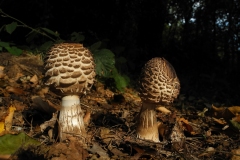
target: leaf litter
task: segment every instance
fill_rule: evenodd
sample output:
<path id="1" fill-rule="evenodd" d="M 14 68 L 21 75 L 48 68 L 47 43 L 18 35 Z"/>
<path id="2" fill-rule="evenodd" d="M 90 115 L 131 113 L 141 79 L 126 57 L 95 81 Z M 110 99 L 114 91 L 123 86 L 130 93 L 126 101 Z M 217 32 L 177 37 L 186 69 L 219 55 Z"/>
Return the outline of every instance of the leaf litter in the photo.
<path id="1" fill-rule="evenodd" d="M 69 139 L 63 142 L 58 142 L 57 127 L 57 115 L 60 108 L 61 98 L 50 91 L 44 84 L 44 71 L 43 62 L 41 56 L 25 53 L 18 57 L 12 55 L 8 53 L 1 53 L 0 74 L 0 158 L 5 159 L 47 159 L 55 160 L 60 159 L 156 159 L 240 159 L 240 119 L 239 115 L 240 111 L 240 106 L 221 106 L 217 107 L 209 103 L 205 98 L 181 95 L 180 94 L 173 106 L 156 106 L 158 122 L 159 134 L 161 142 L 157 143 L 138 139 L 135 133 L 135 125 L 141 106 L 141 101 L 135 88 L 126 88 L 124 93 L 113 91 L 98 80 L 94 85 L 91 92 L 81 98 L 81 106 L 85 113 L 84 121 L 88 135 L 84 139 L 78 136 L 67 137 Z M 34 143 L 27 143 L 26 140 L 32 141 Z M 13 143 L 16 141 L 21 141 L 21 143 Z M 10 151 L 9 148 L 15 148 Z"/>

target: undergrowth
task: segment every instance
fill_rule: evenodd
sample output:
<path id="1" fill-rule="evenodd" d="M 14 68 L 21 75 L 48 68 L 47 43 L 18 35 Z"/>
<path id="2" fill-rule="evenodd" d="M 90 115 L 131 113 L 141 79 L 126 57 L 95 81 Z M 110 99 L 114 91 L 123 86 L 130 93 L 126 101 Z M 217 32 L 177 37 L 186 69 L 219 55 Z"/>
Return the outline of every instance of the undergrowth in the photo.
<path id="1" fill-rule="evenodd" d="M 46 53 L 49 48 L 55 43 L 68 42 L 72 42 L 83 43 L 84 39 L 85 39 L 84 35 L 80 32 L 75 32 L 71 33 L 70 39 L 65 40 L 60 38 L 60 34 L 51 30 L 47 28 L 40 27 L 36 28 L 32 28 L 20 20 L 7 14 L 0 9 L 0 13 L 2 17 L 9 18 L 14 21 L 9 24 L 5 24 L 0 28 L 0 32 L 6 32 L 11 35 L 12 35 L 14 31 L 18 28 L 22 27 L 31 31 L 26 35 L 25 41 L 29 44 L 31 43 L 30 47 L 24 48 L 25 50 L 29 50 L 31 52 Z M 116 67 L 116 60 L 114 53 L 111 50 L 104 47 L 103 46 L 101 41 L 99 41 L 86 48 L 89 48 L 93 55 L 96 66 L 95 71 L 96 69 L 97 78 L 104 80 L 113 79 L 115 83 L 115 88 L 123 93 L 125 87 L 126 88 L 130 81 L 129 77 L 127 75 L 120 73 Z M 0 38 L 0 51 L 7 51 L 12 54 L 18 56 L 23 53 L 23 49 L 20 47 L 16 44 L 11 42 L 7 42 Z M 39 35 L 47 38 L 48 40 L 39 45 L 35 44 L 32 44 L 35 40 L 39 38 Z M 124 57 L 120 57 L 117 61 L 118 62 L 122 63 L 121 59 Z"/>

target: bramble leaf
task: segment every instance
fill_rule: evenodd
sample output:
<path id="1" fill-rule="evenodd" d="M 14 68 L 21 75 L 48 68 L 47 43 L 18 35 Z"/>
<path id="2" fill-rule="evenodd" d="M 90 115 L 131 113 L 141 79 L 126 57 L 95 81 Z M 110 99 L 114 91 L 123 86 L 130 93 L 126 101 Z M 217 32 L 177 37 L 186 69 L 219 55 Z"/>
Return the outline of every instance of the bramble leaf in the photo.
<path id="1" fill-rule="evenodd" d="M 94 60 L 96 65 L 96 74 L 100 76 L 106 77 L 110 77 L 112 75 L 112 71 L 115 67 L 115 60 L 114 55 L 110 50 L 106 49 L 103 49 L 99 50 L 95 50 L 93 53 Z"/>
<path id="2" fill-rule="evenodd" d="M 73 32 L 71 35 L 71 41 L 76 42 L 81 42 L 86 38 L 79 32 Z"/>
<path id="3" fill-rule="evenodd" d="M 10 44 L 7 42 L 0 41 L 0 46 L 3 47 L 10 47 Z"/>
<path id="4" fill-rule="evenodd" d="M 17 25 L 17 22 L 12 22 L 12 23 L 5 26 L 6 30 L 9 34 L 13 34 L 11 33 L 16 29 Z"/>
<path id="5" fill-rule="evenodd" d="M 89 49 L 93 52 L 94 52 L 99 49 L 102 43 L 103 42 L 99 41 L 91 45 Z"/>
<path id="6" fill-rule="evenodd" d="M 7 51 L 14 55 L 19 56 L 23 51 L 20 49 L 14 46 L 10 47 L 3 47 L 8 50 Z"/>

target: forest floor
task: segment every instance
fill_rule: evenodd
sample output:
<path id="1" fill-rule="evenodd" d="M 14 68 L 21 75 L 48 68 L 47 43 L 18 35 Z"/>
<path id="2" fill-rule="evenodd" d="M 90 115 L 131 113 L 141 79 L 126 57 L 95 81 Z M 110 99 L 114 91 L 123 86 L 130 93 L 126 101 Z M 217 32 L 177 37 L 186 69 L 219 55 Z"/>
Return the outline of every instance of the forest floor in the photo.
<path id="1" fill-rule="evenodd" d="M 86 123 L 87 137 L 83 138 L 74 136 L 63 142 L 58 141 L 56 129 L 56 116 L 60 106 L 61 98 L 50 91 L 44 84 L 44 64 L 41 55 L 23 54 L 19 57 L 13 56 L 8 53 L 1 53 L 0 70 L 0 153 L 0 159 L 31 159 L 40 160 L 44 159 L 59 160 L 69 159 L 73 160 L 88 159 L 135 159 L 192 159 L 196 160 L 201 159 L 230 159 L 235 160 L 240 159 L 240 115 L 240 106 L 224 107 L 217 108 L 202 97 L 186 97 L 182 92 L 172 106 L 156 106 L 157 118 L 159 122 L 160 143 L 156 143 L 136 138 L 135 130 L 138 114 L 141 108 L 141 100 L 138 96 L 137 91 L 133 88 L 126 88 L 124 93 L 117 92 L 97 81 L 94 85 L 89 93 L 81 98 L 81 106 L 85 114 L 84 121 Z"/>

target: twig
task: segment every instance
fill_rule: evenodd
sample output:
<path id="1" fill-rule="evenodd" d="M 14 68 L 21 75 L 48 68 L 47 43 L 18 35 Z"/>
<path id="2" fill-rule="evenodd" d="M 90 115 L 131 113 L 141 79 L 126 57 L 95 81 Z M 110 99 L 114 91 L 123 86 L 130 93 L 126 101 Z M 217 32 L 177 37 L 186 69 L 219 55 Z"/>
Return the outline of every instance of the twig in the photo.
<path id="1" fill-rule="evenodd" d="M 0 9 L 0 13 L 4 14 L 1 16 L 4 17 L 4 16 L 12 19 L 22 24 L 23 25 L 18 25 L 18 26 L 27 28 L 31 30 L 44 36 L 50 39 L 55 42 L 56 40 L 49 36 L 45 33 L 33 28 L 29 26 L 23 22 L 7 14 Z"/>

